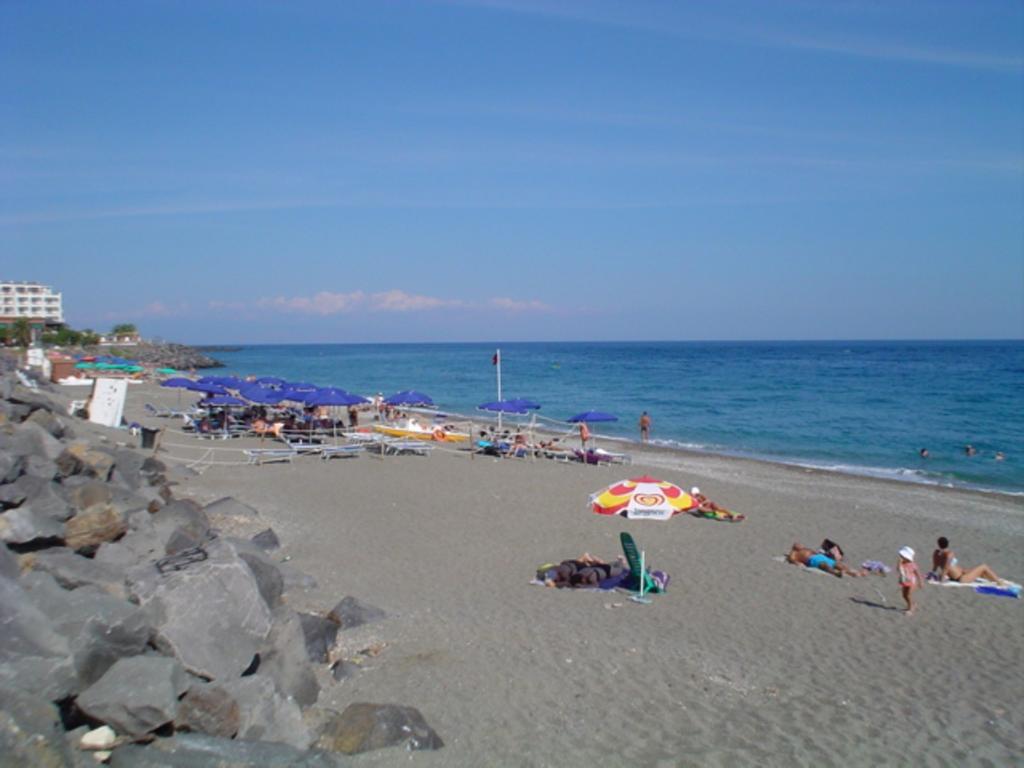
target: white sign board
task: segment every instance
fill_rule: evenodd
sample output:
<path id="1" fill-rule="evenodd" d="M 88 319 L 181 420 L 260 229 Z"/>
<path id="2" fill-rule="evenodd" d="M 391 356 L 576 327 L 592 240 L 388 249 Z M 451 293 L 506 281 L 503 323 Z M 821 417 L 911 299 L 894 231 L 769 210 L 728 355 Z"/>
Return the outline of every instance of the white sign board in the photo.
<path id="1" fill-rule="evenodd" d="M 122 419 L 127 389 L 127 380 L 99 378 L 95 380 L 88 408 L 90 422 L 110 427 L 120 427 Z"/>

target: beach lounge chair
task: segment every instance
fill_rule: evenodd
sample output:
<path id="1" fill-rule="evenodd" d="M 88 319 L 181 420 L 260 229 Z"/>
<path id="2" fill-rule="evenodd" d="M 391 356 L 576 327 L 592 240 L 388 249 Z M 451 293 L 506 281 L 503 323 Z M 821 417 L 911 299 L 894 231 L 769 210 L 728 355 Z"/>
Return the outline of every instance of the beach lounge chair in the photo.
<path id="1" fill-rule="evenodd" d="M 296 451 L 289 448 L 256 448 L 252 449 L 245 449 L 244 452 L 247 458 L 247 463 L 251 465 L 261 465 L 266 463 L 279 462 L 286 462 L 290 463 L 297 454 Z"/>
<path id="2" fill-rule="evenodd" d="M 354 457 L 365 449 L 362 444 L 343 444 L 341 445 L 326 445 L 322 447 L 320 453 L 321 459 L 325 461 L 332 458 L 339 457 Z"/>
<path id="3" fill-rule="evenodd" d="M 287 436 L 282 436 L 282 439 L 288 446 L 292 450 L 297 454 L 303 455 L 310 454 L 317 454 L 321 453 L 325 446 L 320 442 L 309 440 L 300 440 Z"/>
<path id="4" fill-rule="evenodd" d="M 426 455 L 434 449 L 434 444 L 416 440 L 408 440 L 394 439 L 381 441 L 384 452 L 391 455 L 405 455 L 409 454 L 418 455 Z"/>
<path id="5" fill-rule="evenodd" d="M 163 407 L 157 407 L 150 403 L 145 403 L 144 407 L 148 415 L 156 417 L 166 418 L 174 415 L 170 409 Z"/>

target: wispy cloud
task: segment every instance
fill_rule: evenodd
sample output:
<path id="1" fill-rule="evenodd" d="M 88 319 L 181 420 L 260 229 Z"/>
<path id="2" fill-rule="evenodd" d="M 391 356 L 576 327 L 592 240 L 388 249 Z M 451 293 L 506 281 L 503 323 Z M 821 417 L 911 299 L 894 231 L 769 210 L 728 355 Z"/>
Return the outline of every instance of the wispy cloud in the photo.
<path id="1" fill-rule="evenodd" d="M 142 318 L 164 318 L 185 316 L 191 313 L 191 305 L 187 302 L 168 303 L 161 300 L 154 300 L 141 307 L 131 307 L 121 310 L 105 312 L 103 316 L 105 320 L 116 321 L 132 321 Z"/>
<path id="2" fill-rule="evenodd" d="M 410 293 L 399 288 L 381 292 L 340 292 L 322 291 L 309 296 L 281 296 L 260 298 L 250 305 L 235 301 L 216 300 L 208 302 L 209 309 L 237 311 L 255 308 L 259 310 L 308 315 L 327 316 L 358 312 L 407 313 L 457 309 L 484 310 L 521 313 L 528 312 L 544 313 L 555 311 L 552 307 L 536 299 L 517 299 L 505 297 L 496 297 L 480 302 Z"/>
<path id="3" fill-rule="evenodd" d="M 917 45 L 889 40 L 872 40 L 864 38 L 840 37 L 824 32 L 813 36 L 795 35 L 780 31 L 768 31 L 762 26 L 755 30 L 742 29 L 728 23 L 721 23 L 710 17 L 680 19 L 665 11 L 673 5 L 595 2 L 567 3 L 550 0 L 425 0 L 430 3 L 459 6 L 482 10 L 534 15 L 592 25 L 628 29 L 680 39 L 809 51 L 888 61 L 900 61 L 983 70 L 1005 73 L 1020 73 L 1024 66 L 1024 57 Z"/>

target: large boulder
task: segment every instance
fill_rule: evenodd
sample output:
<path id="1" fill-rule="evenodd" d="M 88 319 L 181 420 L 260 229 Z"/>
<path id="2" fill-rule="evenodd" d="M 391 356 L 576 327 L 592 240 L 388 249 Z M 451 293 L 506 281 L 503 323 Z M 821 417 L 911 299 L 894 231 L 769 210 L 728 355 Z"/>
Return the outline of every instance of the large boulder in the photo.
<path id="1" fill-rule="evenodd" d="M 298 613 L 304 637 L 307 655 L 310 661 L 318 663 L 326 663 L 329 659 L 329 652 L 336 640 L 339 628 L 337 623 L 316 614 Z"/>
<path id="2" fill-rule="evenodd" d="M 174 723 L 175 729 L 225 738 L 233 738 L 238 732 L 241 721 L 240 709 L 234 698 L 223 688 L 217 685 L 195 682 L 189 688 L 180 701 Z"/>
<path id="3" fill-rule="evenodd" d="M 151 565 L 141 565 L 128 572 L 132 598 L 146 609 L 156 630 L 155 642 L 161 650 L 178 658 L 190 672 L 214 681 L 236 678 L 251 665 L 271 626 L 270 611 L 261 595 L 252 572 L 231 546 L 221 541 L 212 541 L 207 546 L 207 559 L 180 563 L 181 569 L 161 573 Z"/>
<path id="4" fill-rule="evenodd" d="M 62 587 L 73 590 L 88 585 L 96 586 L 116 598 L 125 599 L 127 595 L 124 573 L 116 567 L 82 556 L 67 548 L 51 548 L 30 553 L 23 557 L 23 566 L 28 569 L 41 571 L 51 574 Z"/>
<path id="5" fill-rule="evenodd" d="M 0 577 L 5 577 L 14 580 L 20 576 L 20 565 L 19 567 L 17 556 L 10 551 L 6 545 L 0 544 Z"/>
<path id="6" fill-rule="evenodd" d="M 184 534 L 189 536 L 197 541 L 204 541 L 208 536 L 210 528 L 210 523 L 203 509 L 193 501 L 181 498 L 162 507 L 151 516 L 155 537 L 164 549 L 174 533 L 180 528 Z"/>
<path id="7" fill-rule="evenodd" d="M 11 689 L 0 689 L 0 765 L 30 768 L 62 768 L 73 764 L 73 758 L 69 748 L 63 737 L 60 715 L 56 706 L 45 699 Z"/>
<path id="8" fill-rule="evenodd" d="M 79 477 L 74 477 L 66 479 L 63 484 L 68 502 L 78 511 L 82 511 L 97 504 L 110 503 L 113 498 L 111 487 L 107 484 L 93 478 Z"/>
<path id="9" fill-rule="evenodd" d="M 443 741 L 426 722 L 420 712 L 412 707 L 363 703 L 355 703 L 348 706 L 344 712 L 329 719 L 323 727 L 317 745 L 322 749 L 349 754 L 355 754 L 385 747 L 402 745 L 409 750 L 434 750 L 443 747 Z"/>
<path id="10" fill-rule="evenodd" d="M 51 459 L 42 456 L 32 455 L 25 458 L 25 462 L 23 468 L 23 473 L 28 476 L 38 478 L 45 481 L 53 480 L 58 474 L 58 468 L 55 462 Z"/>
<path id="11" fill-rule="evenodd" d="M 138 510 L 127 514 L 128 532 L 118 541 L 101 544 L 94 556 L 94 560 L 127 570 L 140 564 L 158 560 L 165 556 L 164 542 L 159 541 L 151 514 L 144 510 Z"/>
<path id="12" fill-rule="evenodd" d="M 161 656 L 135 656 L 118 660 L 101 678 L 77 697 L 76 706 L 89 717 L 112 726 L 118 732 L 136 736 L 148 733 L 174 720 L 179 696 L 187 689 L 187 676 L 179 663 L 173 659 Z"/>
<path id="13" fill-rule="evenodd" d="M 10 509 L 0 514 L 0 541 L 12 544 L 26 544 L 38 541 L 58 541 L 63 537 L 64 531 L 63 524 L 42 513 L 35 511 L 29 504 L 15 509 Z"/>
<path id="14" fill-rule="evenodd" d="M 265 551 L 271 551 L 280 548 L 280 541 L 272 528 L 268 528 L 252 536 L 250 541 L 256 546 Z"/>
<path id="15" fill-rule="evenodd" d="M 57 631 L 53 623 L 33 602 L 29 594 L 15 581 L 0 576 L 0 626 L 3 640 L 0 644 L 0 688 L 10 688 L 52 701 L 57 701 L 77 692 L 79 685 L 68 640 Z"/>
<path id="16" fill-rule="evenodd" d="M 33 455 L 52 460 L 56 460 L 64 450 L 64 445 L 39 424 L 28 421 L 16 426 L 13 433 L 13 439 L 9 449 L 13 455 L 29 456 Z"/>
<path id="17" fill-rule="evenodd" d="M 86 586 L 72 591 L 62 588 L 51 575 L 40 572 L 30 572 L 23 577 L 20 583 L 28 592 L 36 606 L 51 619 L 56 630 L 68 639 L 78 677 L 83 685 L 93 684 L 119 659 L 142 654 L 146 649 L 152 631 L 145 613 L 141 608 L 125 600 L 120 600 L 94 586 Z"/>
<path id="18" fill-rule="evenodd" d="M 128 528 L 124 513 L 112 504 L 102 503 L 93 505 L 67 521 L 64 527 L 64 540 L 68 547 L 80 552 L 93 553 L 102 543 L 114 541 L 124 535 Z"/>
<path id="19" fill-rule="evenodd" d="M 346 596 L 329 612 L 327 618 L 338 624 L 341 629 L 350 629 L 387 618 L 387 614 L 382 610 L 373 606 L 362 603 L 352 596 Z"/>
<path id="20" fill-rule="evenodd" d="M 63 452 L 50 458 L 56 459 L 63 475 L 76 474 L 80 472 L 104 481 L 108 480 L 114 466 L 114 458 L 110 452 L 85 442 L 74 442 L 69 444 Z M 66 472 L 67 466 L 77 466 L 77 472 Z M 69 455 L 74 461 L 69 460 L 64 454 Z"/>
<path id="21" fill-rule="evenodd" d="M 301 750 L 285 744 L 262 741 L 243 741 L 219 738 L 195 733 L 183 733 L 168 739 L 159 739 L 147 746 L 128 744 L 114 750 L 109 763 L 112 768 L 343 768 L 352 764 L 341 756 L 317 750 Z"/>
<path id="22" fill-rule="evenodd" d="M 217 517 L 226 518 L 237 521 L 250 521 L 260 516 L 257 510 L 231 497 L 224 497 L 205 506 L 204 510 L 208 517 Z"/>
<path id="23" fill-rule="evenodd" d="M 40 408 L 33 411 L 26 420 L 26 423 L 32 423 L 38 425 L 55 438 L 60 438 L 64 436 L 65 432 L 65 427 L 61 420 L 50 410 L 44 408 Z"/>
<path id="24" fill-rule="evenodd" d="M 272 610 L 280 604 L 284 588 L 284 579 L 276 563 L 258 551 L 249 551 L 242 549 L 239 553 L 240 558 L 247 564 L 256 580 L 260 593 L 263 597 L 268 607 Z"/>
<path id="25" fill-rule="evenodd" d="M 298 614 L 289 609 L 279 608 L 273 615 L 273 625 L 260 654 L 260 664 L 257 674 L 271 679 L 280 693 L 293 699 L 302 707 L 310 706 L 317 701 L 320 688 L 306 651 L 304 634 Z"/>
<path id="26" fill-rule="evenodd" d="M 240 722 L 237 738 L 247 740 L 281 742 L 299 749 L 307 749 L 312 741 L 312 736 L 302 718 L 302 714 L 297 702 L 280 694 L 269 677 L 249 676 L 221 683 L 222 687 L 236 700 L 240 710 Z"/>

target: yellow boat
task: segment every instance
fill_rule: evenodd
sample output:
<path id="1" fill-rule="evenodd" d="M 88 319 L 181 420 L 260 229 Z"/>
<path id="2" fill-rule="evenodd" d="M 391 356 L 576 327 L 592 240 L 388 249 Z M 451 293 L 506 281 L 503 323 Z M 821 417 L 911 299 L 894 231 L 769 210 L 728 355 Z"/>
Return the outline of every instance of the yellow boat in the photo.
<path id="1" fill-rule="evenodd" d="M 453 442 L 464 442 L 469 440 L 470 434 L 446 430 L 439 426 L 432 429 L 425 428 L 417 422 L 408 422 L 394 425 L 380 424 L 374 424 L 373 428 L 375 432 L 381 433 L 389 436 L 426 441 Z"/>

